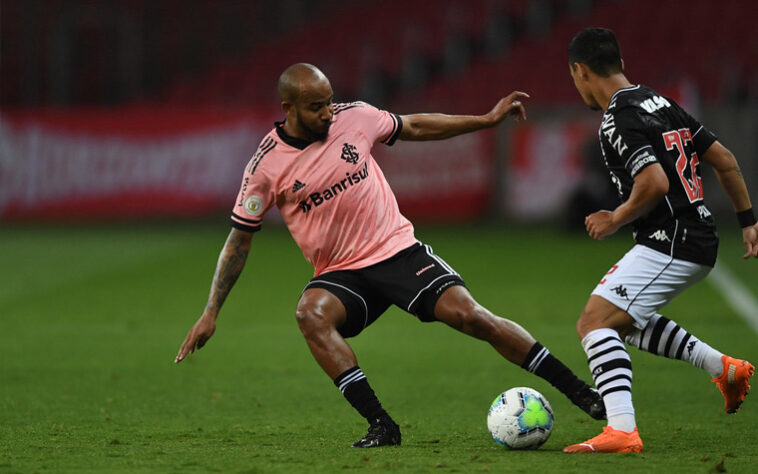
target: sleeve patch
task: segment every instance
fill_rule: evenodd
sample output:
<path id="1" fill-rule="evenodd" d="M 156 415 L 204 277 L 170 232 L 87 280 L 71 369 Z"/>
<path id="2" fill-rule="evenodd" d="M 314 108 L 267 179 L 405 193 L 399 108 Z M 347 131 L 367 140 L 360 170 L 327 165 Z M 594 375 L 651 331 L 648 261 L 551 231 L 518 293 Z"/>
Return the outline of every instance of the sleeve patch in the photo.
<path id="1" fill-rule="evenodd" d="M 644 168 L 649 165 L 653 163 L 658 162 L 657 157 L 649 150 L 645 150 L 635 156 L 631 161 L 628 167 L 630 171 L 631 176 L 634 177 Z"/>

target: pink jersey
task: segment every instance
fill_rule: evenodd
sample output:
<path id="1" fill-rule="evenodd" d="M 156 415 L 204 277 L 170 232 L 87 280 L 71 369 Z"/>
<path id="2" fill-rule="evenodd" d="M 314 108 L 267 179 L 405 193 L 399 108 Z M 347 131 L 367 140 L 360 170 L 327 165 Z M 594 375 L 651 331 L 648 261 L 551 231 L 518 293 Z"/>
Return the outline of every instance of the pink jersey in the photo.
<path id="1" fill-rule="evenodd" d="M 278 207 L 291 234 L 306 258 L 314 266 L 314 276 L 331 271 L 363 268 L 386 259 L 416 242 L 412 225 L 401 213 L 389 185 L 370 152 L 376 141 L 392 145 L 402 129 L 402 122 L 399 116 L 375 108 L 363 102 L 335 104 L 333 121 L 325 141 L 310 142 L 287 136 L 279 124 L 265 136 L 245 170 L 239 195 L 232 212 L 232 227 L 252 232 L 260 229 L 262 216 L 274 205 Z"/>

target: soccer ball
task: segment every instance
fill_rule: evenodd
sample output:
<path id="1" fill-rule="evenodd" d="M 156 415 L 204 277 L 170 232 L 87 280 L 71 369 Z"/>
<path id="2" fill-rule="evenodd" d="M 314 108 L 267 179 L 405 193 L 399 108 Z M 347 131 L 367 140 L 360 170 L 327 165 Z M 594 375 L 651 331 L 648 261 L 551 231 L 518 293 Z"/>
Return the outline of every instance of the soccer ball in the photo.
<path id="1" fill-rule="evenodd" d="M 516 387 L 508 390 L 497 396 L 490 407 L 487 417 L 488 428 L 495 442 L 512 449 L 535 449 L 542 445 L 549 437 L 552 431 L 554 420 L 553 411 L 548 401 L 536 390 L 526 387 Z"/>

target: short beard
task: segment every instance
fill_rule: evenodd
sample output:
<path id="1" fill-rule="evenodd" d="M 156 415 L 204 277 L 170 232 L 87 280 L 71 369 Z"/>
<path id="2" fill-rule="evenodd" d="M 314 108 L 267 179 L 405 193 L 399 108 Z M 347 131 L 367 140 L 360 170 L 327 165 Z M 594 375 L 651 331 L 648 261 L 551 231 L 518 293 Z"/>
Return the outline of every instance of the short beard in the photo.
<path id="1" fill-rule="evenodd" d="M 298 113 L 298 121 L 302 129 L 307 133 L 309 141 L 323 141 L 328 137 L 329 128 L 324 132 L 317 132 L 306 126 L 299 114 Z"/>

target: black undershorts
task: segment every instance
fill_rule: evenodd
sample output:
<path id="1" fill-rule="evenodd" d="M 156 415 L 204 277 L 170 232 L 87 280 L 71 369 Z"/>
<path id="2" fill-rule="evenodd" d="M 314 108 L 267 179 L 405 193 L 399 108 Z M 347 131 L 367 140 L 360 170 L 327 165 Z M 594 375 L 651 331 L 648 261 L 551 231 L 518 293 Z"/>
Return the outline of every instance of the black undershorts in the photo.
<path id="1" fill-rule="evenodd" d="M 335 271 L 322 274 L 312 279 L 304 289 L 317 288 L 325 289 L 340 299 L 344 306 L 347 314 L 346 321 L 338 329 L 341 335 L 346 338 L 355 336 L 372 323 L 393 304 L 414 315 L 424 322 L 437 321 L 433 311 L 437 301 L 446 288 L 457 285 L 466 286 L 457 272 L 433 252 L 430 246 L 418 242 L 412 246 L 401 251 L 386 260 L 361 269 Z"/>

